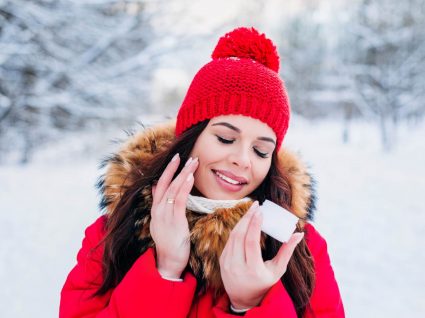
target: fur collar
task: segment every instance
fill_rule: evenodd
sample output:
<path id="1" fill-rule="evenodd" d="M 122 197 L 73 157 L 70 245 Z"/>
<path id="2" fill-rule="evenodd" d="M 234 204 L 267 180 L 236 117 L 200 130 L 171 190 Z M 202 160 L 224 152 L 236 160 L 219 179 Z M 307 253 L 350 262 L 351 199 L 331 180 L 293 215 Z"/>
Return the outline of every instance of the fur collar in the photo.
<path id="1" fill-rule="evenodd" d="M 107 217 L 112 214 L 126 188 L 134 182 L 133 176 L 143 174 L 143 166 L 152 159 L 154 153 L 166 148 L 174 138 L 175 121 L 169 123 L 156 126 L 132 135 L 123 145 L 120 151 L 104 161 L 104 165 L 107 166 L 105 175 L 100 178 L 98 185 L 102 196 L 101 207 L 105 209 Z M 247 202 L 230 209 L 219 209 L 213 214 L 201 214 L 187 210 L 187 216 L 191 233 L 191 251 L 189 266 L 199 281 L 203 281 L 208 288 L 212 288 L 216 294 L 223 290 L 219 267 L 219 259 L 230 232 L 252 203 Z M 291 212 L 300 218 L 300 226 L 303 226 L 305 222 L 312 219 L 315 206 L 314 182 L 304 165 L 296 155 L 281 147 L 278 157 L 278 163 L 288 178 L 292 192 L 291 205 Z M 154 245 L 149 232 L 150 215 L 148 213 L 136 221 L 136 234 L 141 242 L 145 242 L 146 248 Z M 150 187 L 145 187 L 142 191 L 144 202 L 142 209 L 149 211 L 152 200 Z M 261 245 L 265 244 L 266 235 L 263 234 Z"/>

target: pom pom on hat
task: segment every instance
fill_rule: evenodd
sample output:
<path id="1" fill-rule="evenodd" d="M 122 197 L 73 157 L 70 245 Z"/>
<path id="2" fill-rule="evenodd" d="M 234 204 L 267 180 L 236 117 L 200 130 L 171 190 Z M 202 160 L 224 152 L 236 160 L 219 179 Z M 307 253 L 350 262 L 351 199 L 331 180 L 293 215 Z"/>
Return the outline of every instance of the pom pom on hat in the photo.
<path id="1" fill-rule="evenodd" d="M 212 54 L 213 59 L 232 57 L 243 58 L 249 58 L 262 64 L 276 72 L 279 72 L 279 57 L 275 46 L 270 39 L 266 38 L 265 34 L 260 34 L 256 29 L 252 28 L 240 27 L 226 34 L 222 37 L 220 39 Z"/>

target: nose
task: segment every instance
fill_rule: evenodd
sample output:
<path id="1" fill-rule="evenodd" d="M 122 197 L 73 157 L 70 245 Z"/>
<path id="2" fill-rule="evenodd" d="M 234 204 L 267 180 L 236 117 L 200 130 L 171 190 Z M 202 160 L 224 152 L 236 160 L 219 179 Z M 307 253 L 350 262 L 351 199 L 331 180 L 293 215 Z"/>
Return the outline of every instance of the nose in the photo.
<path id="1" fill-rule="evenodd" d="M 243 148 L 243 149 L 239 148 L 235 150 L 237 151 L 232 152 L 229 159 L 231 160 L 232 164 L 237 166 L 243 169 L 250 168 L 251 166 L 251 162 L 250 158 L 249 149 Z"/>

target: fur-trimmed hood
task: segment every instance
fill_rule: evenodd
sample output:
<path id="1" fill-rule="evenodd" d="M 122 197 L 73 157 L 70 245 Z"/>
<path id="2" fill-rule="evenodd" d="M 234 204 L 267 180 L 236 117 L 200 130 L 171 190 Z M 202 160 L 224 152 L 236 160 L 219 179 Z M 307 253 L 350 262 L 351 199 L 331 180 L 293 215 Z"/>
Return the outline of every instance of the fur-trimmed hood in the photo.
<path id="1" fill-rule="evenodd" d="M 138 176 L 142 176 L 147 173 L 144 169 L 157 153 L 167 148 L 175 138 L 175 121 L 143 130 L 131 136 L 117 153 L 106 159 L 104 163 L 107 167 L 105 175 L 100 179 L 98 186 L 101 193 L 101 207 L 105 209 L 107 217 L 111 217 L 115 212 L 117 206 L 126 189 L 136 182 Z M 189 264 L 197 279 L 205 282 L 207 287 L 214 289 L 218 294 L 223 288 L 219 268 L 219 258 L 229 235 L 231 230 L 248 209 L 251 203 L 241 203 L 232 209 L 218 209 L 212 214 L 201 214 L 187 210 L 187 216 L 191 233 L 191 252 Z M 297 156 L 281 146 L 278 156 L 278 164 L 289 183 L 292 192 L 290 211 L 299 218 L 301 228 L 305 222 L 312 219 L 315 206 L 315 200 L 314 183 L 306 167 Z M 149 232 L 150 216 L 150 210 L 152 199 L 151 186 L 146 186 L 140 191 L 144 201 L 141 210 L 148 211 L 141 214 L 135 223 L 136 235 L 145 246 L 141 252 L 154 244 Z M 264 233 L 260 244 L 264 247 L 266 237 Z"/>
<path id="2" fill-rule="evenodd" d="M 107 214 L 112 213 L 122 194 L 124 188 L 128 186 L 132 181 L 128 177 L 132 172 L 137 171 L 141 173 L 145 163 L 151 160 L 154 154 L 168 146 L 174 138 L 175 121 L 149 128 L 134 134 L 124 143 L 119 152 L 106 159 L 103 164 L 107 166 L 106 174 L 100 179 L 99 186 L 101 194 L 101 207 L 106 208 Z M 315 208 L 315 201 L 316 199 L 314 187 L 315 183 L 308 171 L 306 166 L 298 157 L 283 146 L 278 153 L 279 164 L 288 178 L 292 192 L 291 205 L 291 212 L 303 220 L 312 220 Z"/>

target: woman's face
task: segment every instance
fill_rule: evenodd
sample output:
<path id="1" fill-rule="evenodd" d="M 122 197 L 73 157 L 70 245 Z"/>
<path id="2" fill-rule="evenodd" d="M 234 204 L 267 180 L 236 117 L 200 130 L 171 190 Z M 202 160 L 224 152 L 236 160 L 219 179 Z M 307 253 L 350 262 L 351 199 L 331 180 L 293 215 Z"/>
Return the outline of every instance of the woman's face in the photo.
<path id="1" fill-rule="evenodd" d="M 257 119 L 240 115 L 226 115 L 212 118 L 195 143 L 190 156 L 199 158 L 199 165 L 194 174 L 194 186 L 204 197 L 223 200 L 240 199 L 252 193 L 262 182 L 265 178 L 271 165 L 272 155 L 276 145 L 276 136 L 273 130 L 266 124 Z"/>

